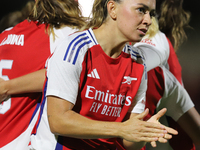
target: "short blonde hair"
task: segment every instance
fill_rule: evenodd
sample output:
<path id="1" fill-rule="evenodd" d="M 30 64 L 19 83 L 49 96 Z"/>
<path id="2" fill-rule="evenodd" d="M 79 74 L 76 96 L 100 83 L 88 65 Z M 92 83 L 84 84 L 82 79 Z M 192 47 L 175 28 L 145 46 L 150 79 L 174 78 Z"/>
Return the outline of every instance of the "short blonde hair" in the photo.
<path id="1" fill-rule="evenodd" d="M 152 17 L 152 23 L 149 28 L 144 38 L 149 38 L 149 39 L 154 37 L 159 30 L 159 27 L 157 19 L 154 17 Z"/>

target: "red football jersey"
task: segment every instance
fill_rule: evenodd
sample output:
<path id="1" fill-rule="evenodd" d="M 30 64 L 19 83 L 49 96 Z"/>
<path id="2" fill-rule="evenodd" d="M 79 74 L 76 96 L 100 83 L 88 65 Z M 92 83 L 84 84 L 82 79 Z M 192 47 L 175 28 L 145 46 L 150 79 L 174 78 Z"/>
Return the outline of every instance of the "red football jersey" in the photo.
<path id="1" fill-rule="evenodd" d="M 50 55 L 50 50 L 49 37 L 45 31 L 45 25 L 43 24 L 38 25 L 34 22 L 25 20 L 9 30 L 5 30 L 4 32 L 0 34 L 0 77 L 6 80 L 12 79 L 35 71 L 45 68 L 45 64 L 47 59 Z M 22 135 L 28 128 L 30 124 L 34 124 L 33 118 L 37 117 L 36 114 L 41 98 L 42 93 L 25 93 L 27 94 L 13 95 L 7 101 L 3 102 L 0 106 L 0 123 L 0 148 L 4 147 L 4 146 L 9 144 L 11 141 L 16 140 L 20 135 L 23 142 L 20 142 L 28 146 L 30 135 L 22 137 Z M 18 145 L 13 145 L 13 149 L 17 148 L 19 149 Z M 28 130 L 31 131 L 31 129 Z"/>
<path id="2" fill-rule="evenodd" d="M 125 115 L 133 110 L 132 106 L 137 105 L 141 99 L 140 98 L 136 99 L 138 93 L 145 94 L 146 88 L 143 88 L 137 92 L 144 80 L 146 86 L 146 79 L 142 80 L 144 72 L 144 66 L 132 59 L 130 54 L 122 52 L 118 58 L 114 59 L 105 54 L 105 53 L 101 47 L 97 42 L 91 29 L 85 31 L 76 33 L 68 37 L 55 52 L 48 62 L 47 73 L 48 82 L 47 83 L 47 95 L 56 96 L 75 104 L 73 108 L 74 111 L 90 119 L 104 121 L 121 122 L 125 117 Z M 110 149 L 123 148 L 121 140 L 116 138 L 104 139 L 81 139 L 59 136 L 57 143 L 56 150 L 63 149 L 61 150 L 74 149 L 83 149 L 87 150 L 92 149 L 97 149 L 101 150 L 106 149 Z M 146 100 L 143 99 L 143 106 Z"/>

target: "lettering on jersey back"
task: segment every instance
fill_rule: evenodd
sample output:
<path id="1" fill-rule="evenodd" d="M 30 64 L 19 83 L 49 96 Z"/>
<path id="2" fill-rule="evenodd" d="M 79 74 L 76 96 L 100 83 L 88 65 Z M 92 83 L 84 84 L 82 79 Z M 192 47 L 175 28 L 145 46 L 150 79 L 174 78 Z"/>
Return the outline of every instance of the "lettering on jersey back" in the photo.
<path id="1" fill-rule="evenodd" d="M 5 38 L 4 39 L 1 43 L 0 46 L 5 45 L 11 45 L 24 46 L 24 35 L 23 34 L 19 35 L 14 34 L 10 34 Z"/>

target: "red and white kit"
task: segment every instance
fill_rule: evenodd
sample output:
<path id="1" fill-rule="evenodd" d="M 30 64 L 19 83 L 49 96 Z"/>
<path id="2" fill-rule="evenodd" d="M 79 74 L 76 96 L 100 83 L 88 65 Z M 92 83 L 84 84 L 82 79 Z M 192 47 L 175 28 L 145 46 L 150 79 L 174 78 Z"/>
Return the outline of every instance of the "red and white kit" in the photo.
<path id="1" fill-rule="evenodd" d="M 144 69 L 144 65 L 139 63 L 132 59 L 130 55 L 123 52 L 121 54 L 118 58 L 114 59 L 106 55 L 96 40 L 92 30 L 90 29 L 85 31 L 73 34 L 67 38 L 55 52 L 48 62 L 47 73 L 47 91 L 46 96 L 51 95 L 59 97 L 75 104 L 73 110 L 86 117 L 92 119 L 104 121 L 110 121 L 121 122 L 128 111 L 129 112 L 140 113 L 144 111 L 145 103 L 146 82 Z M 78 139 L 60 136 L 59 136 L 57 141 L 56 150 L 79 149 L 110 149 L 123 149 L 122 143 L 121 139 L 116 138 L 108 139 Z M 142 61 L 139 53 L 135 53 L 137 60 Z M 132 108 L 134 104 L 135 108 L 133 110 Z"/>
<path id="2" fill-rule="evenodd" d="M 70 28 L 66 27 L 61 30 L 55 30 L 56 38 L 53 38 L 51 33 L 50 38 L 45 31 L 45 25 L 43 24 L 37 25 L 37 22 L 29 21 L 25 20 L 14 27 L 6 30 L 0 34 L 0 68 L 1 72 L 0 77 L 6 80 L 13 79 L 32 72 L 45 68 L 46 61 L 55 49 L 57 45 L 59 45 L 60 40 L 74 31 Z M 43 115 L 43 108 L 41 103 L 42 97 L 42 93 L 25 93 L 27 94 L 14 95 L 6 101 L 0 105 L 0 118 L 1 122 L 0 129 L 0 150 L 6 150 L 10 149 L 15 150 L 23 149 L 24 150 L 29 149 L 28 144 L 29 146 L 30 138 L 34 125 L 35 129 L 31 138 L 33 142 L 33 146 L 38 143 L 38 138 L 40 139 L 40 135 L 37 137 L 35 134 L 39 128 L 38 124 L 35 126 L 37 118 L 42 125 L 44 119 L 40 119 Z M 43 126 L 43 131 L 46 130 L 46 126 Z"/>
<path id="3" fill-rule="evenodd" d="M 29 22 L 26 20 L 7 30 L 0 34 L 0 77 L 6 80 L 12 79 L 44 68 L 46 60 L 50 55 L 49 38 L 45 31 L 45 24 L 38 25 L 34 22 Z M 0 118 L 1 122 L 0 127 L 0 150 L 6 150 L 10 149 L 15 150 L 23 149 L 24 150 L 28 149 L 28 144 L 30 139 L 30 135 L 35 124 L 39 110 L 39 105 L 42 97 L 42 93 L 25 93 L 27 94 L 13 95 L 6 101 L 0 104 Z"/>
<path id="4" fill-rule="evenodd" d="M 38 118 L 35 126 L 31 135 L 31 141 L 29 145 L 30 149 L 33 150 L 50 150 L 55 148 L 56 143 L 56 139 L 54 135 L 50 130 L 48 122 L 47 113 L 47 109 L 46 98 L 42 96 L 42 100 L 40 106 L 40 110 Z M 71 34 L 75 32 L 76 30 L 66 26 L 60 29 L 53 29 L 54 31 L 55 36 L 53 36 L 52 32 L 50 35 L 50 45 L 51 53 L 53 53 L 60 44 L 64 38 Z"/>

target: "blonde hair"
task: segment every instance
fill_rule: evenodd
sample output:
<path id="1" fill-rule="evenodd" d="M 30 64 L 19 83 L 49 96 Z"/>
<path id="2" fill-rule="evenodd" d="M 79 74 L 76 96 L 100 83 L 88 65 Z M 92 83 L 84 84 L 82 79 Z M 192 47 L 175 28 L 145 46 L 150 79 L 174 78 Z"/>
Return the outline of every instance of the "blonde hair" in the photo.
<path id="1" fill-rule="evenodd" d="M 93 5 L 92 12 L 92 17 L 89 21 L 88 23 L 84 28 L 84 29 L 93 28 L 97 28 L 101 26 L 105 21 L 107 17 L 108 13 L 107 8 L 107 3 L 111 0 L 95 0 Z M 123 0 L 112 0 L 118 3 L 119 3 Z"/>
<path id="2" fill-rule="evenodd" d="M 154 37 L 159 30 L 158 22 L 156 18 L 154 17 L 152 17 L 152 23 L 149 28 L 144 38 L 149 38 L 149 39 Z"/>
<path id="3" fill-rule="evenodd" d="M 39 24 L 45 23 L 47 28 L 49 32 L 53 32 L 53 28 L 60 28 L 64 26 L 68 26 L 70 27 L 79 29 L 85 25 L 85 21 L 83 17 L 79 8 L 78 2 L 77 2 L 74 0 L 36 0 L 36 2 L 34 6 L 34 8 L 28 19 L 32 20 L 33 21 L 38 21 Z"/>

